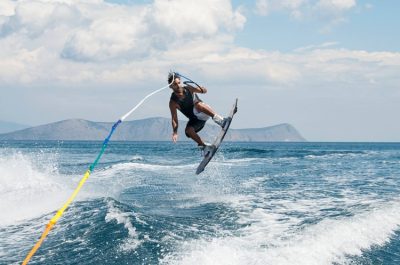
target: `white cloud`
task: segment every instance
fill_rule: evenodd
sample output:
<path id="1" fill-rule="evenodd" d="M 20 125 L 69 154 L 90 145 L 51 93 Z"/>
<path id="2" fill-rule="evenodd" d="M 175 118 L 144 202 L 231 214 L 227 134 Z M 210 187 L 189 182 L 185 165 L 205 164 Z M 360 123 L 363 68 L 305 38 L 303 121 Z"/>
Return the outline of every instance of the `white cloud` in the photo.
<path id="1" fill-rule="evenodd" d="M 261 15 L 268 15 L 273 12 L 283 10 L 288 10 L 291 14 L 292 16 L 297 18 L 301 13 L 301 9 L 306 3 L 307 5 L 307 0 L 257 0 L 256 3 L 256 13 L 257 13 Z"/>
<path id="2" fill-rule="evenodd" d="M 243 27 L 246 18 L 237 10 L 233 10 L 230 1 L 226 0 L 217 1 L 213 0 L 194 1 L 190 2 L 183 0 L 167 1 L 169 0 L 156 0 L 151 11 L 155 22 L 158 26 L 166 30 L 174 32 L 177 37 L 184 36 L 188 34 L 197 35 L 214 35 L 222 30 L 235 30 Z"/>
<path id="3" fill-rule="evenodd" d="M 335 46 L 336 46 L 340 43 L 334 42 L 328 42 L 324 43 L 316 45 L 310 45 L 303 47 L 302 47 L 295 49 L 295 52 L 303 52 L 309 50 L 314 50 L 324 48 Z"/>
<path id="4" fill-rule="evenodd" d="M 370 3 L 366 3 L 365 6 L 366 9 L 370 9 L 374 8 L 374 5 Z"/>
<path id="5" fill-rule="evenodd" d="M 62 50 L 62 56 L 65 58 L 84 61 L 89 60 L 100 61 L 124 56 L 135 55 L 139 55 L 143 54 L 151 49 L 149 38 L 146 38 L 147 31 L 147 27 L 141 20 L 141 14 L 134 16 L 128 16 L 128 14 L 123 14 L 126 16 L 111 17 L 98 19 L 94 21 L 87 27 L 77 29 L 75 32 L 71 33 Z"/>
<path id="6" fill-rule="evenodd" d="M 261 15 L 268 15 L 269 11 L 269 4 L 268 0 L 257 0 L 256 3 L 256 13 L 260 14 Z"/>
<path id="7" fill-rule="evenodd" d="M 10 16 L 14 14 L 15 12 L 15 7 L 16 3 L 12 1 L 1 1 L 0 4 L 0 16 Z"/>
<path id="8" fill-rule="evenodd" d="M 28 36 L 31 38 L 35 38 L 43 34 L 47 30 L 64 25 L 70 27 L 76 25 L 80 22 L 80 15 L 78 10 L 72 6 L 67 5 L 63 3 L 54 2 L 48 3 L 41 1 L 21 1 L 16 4 L 13 12 L 8 17 L 7 21 L 3 24 L 2 31 L 2 35 L 13 34 L 23 34 Z"/>
<path id="9" fill-rule="evenodd" d="M 199 47 L 198 55 L 205 51 L 215 51 L 232 41 L 231 35 L 237 30 L 242 28 L 245 22 L 245 18 L 238 9 L 234 10 L 229 0 L 191 2 L 176 0 L 172 1 L 158 0 L 151 4 L 129 5 L 131 6 L 111 4 L 100 0 L 22 0 L 18 1 L 2 0 L 0 8 L 0 53 L 2 60 L 0 67 L 0 80 L 17 84 L 21 82 L 48 82 L 52 79 L 56 84 L 58 79 L 73 82 L 91 79 L 95 81 L 101 80 L 101 73 L 107 72 L 107 80 L 117 76 L 124 80 L 135 80 L 134 68 L 139 66 L 136 61 L 150 61 L 171 54 L 171 50 L 195 45 Z M 26 60 L 28 54 L 38 54 L 33 61 Z M 110 71 L 115 71 L 120 74 L 111 74 Z M 205 45 L 197 45 L 196 43 L 208 43 Z M 129 75 L 128 67 L 134 75 Z M 122 72 L 127 75 L 123 79 Z"/>
<path id="10" fill-rule="evenodd" d="M 292 18 L 298 19 L 311 18 L 317 18 L 322 19 L 328 21 L 334 21 L 334 23 L 338 23 L 338 21 L 343 21 L 342 16 L 349 10 L 356 6 L 356 0 L 256 0 L 256 8 L 255 12 L 260 15 L 266 16 L 274 12 L 282 12 L 280 11 L 288 12 Z"/>
<path id="11" fill-rule="evenodd" d="M 323 9 L 328 10 L 334 10 L 332 11 L 340 10 L 338 11 L 346 10 L 350 9 L 356 6 L 356 0 L 319 0 L 317 4 L 317 6 Z"/>
<path id="12" fill-rule="evenodd" d="M 294 87 L 300 83 L 320 83 L 340 77 L 347 82 L 357 82 L 361 79 L 385 83 L 385 76 L 392 80 L 397 78 L 392 74 L 398 69 L 399 54 L 387 52 L 373 53 L 369 52 L 334 49 L 335 42 L 326 43 L 300 48 L 291 53 L 268 52 L 235 47 L 234 42 L 235 30 L 240 30 L 245 22 L 245 17 L 226 0 L 194 2 L 157 0 L 153 4 L 130 6 L 114 5 L 97 0 L 89 1 L 52 1 L 36 0 L 34 1 L 6 1 L 3 28 L 7 28 L 0 39 L 0 82 L 4 84 L 68 84 L 127 84 L 150 77 L 158 78 L 159 74 L 171 68 L 184 68 L 188 71 L 194 71 L 217 80 L 222 78 L 227 83 L 240 77 L 258 80 L 265 85 L 272 84 L 282 87 Z M 305 0 L 296 1 L 258 1 L 265 4 L 269 8 L 298 10 L 312 2 Z M 325 8 L 348 9 L 355 5 L 355 1 L 324 1 L 313 2 L 314 6 L 318 3 Z"/>
<path id="13" fill-rule="evenodd" d="M 363 87 L 370 86 L 372 79 L 380 83 L 382 87 L 391 88 L 399 79 L 394 73 L 400 66 L 400 53 L 382 52 L 375 52 L 357 51 L 342 49 L 328 49 L 324 50 L 315 50 L 310 52 L 307 57 L 308 61 L 304 66 L 308 77 L 317 80 L 321 83 L 340 83 L 349 85 L 350 87 L 359 88 L 361 83 Z M 377 84 L 371 84 L 375 86 Z"/>

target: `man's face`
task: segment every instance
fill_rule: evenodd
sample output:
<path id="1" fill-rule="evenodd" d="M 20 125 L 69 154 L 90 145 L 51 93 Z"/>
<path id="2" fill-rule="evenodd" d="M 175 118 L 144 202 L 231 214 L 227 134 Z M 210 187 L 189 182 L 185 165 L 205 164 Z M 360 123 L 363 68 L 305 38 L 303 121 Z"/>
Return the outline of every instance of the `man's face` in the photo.
<path id="1" fill-rule="evenodd" d="M 179 77 L 175 77 L 174 82 L 169 86 L 175 91 L 180 91 L 182 87 L 181 88 L 180 79 Z"/>

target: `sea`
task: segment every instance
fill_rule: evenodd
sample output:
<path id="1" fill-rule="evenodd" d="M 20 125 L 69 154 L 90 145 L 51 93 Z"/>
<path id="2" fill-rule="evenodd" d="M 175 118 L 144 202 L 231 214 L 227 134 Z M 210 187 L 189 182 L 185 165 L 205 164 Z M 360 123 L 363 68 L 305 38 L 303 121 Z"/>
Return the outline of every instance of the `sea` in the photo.
<path id="1" fill-rule="evenodd" d="M 196 176 L 195 171 L 201 159 L 201 153 L 192 142 L 120 142 L 111 140 L 105 152 L 78 195 L 53 228 L 29 264 L 121 264 L 278 265 L 379 264 L 400 265 L 400 143 L 238 142 L 225 142 L 202 174 Z M 0 264 L 20 264 L 40 237 L 50 219 L 61 208 L 78 185 L 85 172 L 96 158 L 102 147 L 101 141 L 2 141 L 0 145 Z"/>

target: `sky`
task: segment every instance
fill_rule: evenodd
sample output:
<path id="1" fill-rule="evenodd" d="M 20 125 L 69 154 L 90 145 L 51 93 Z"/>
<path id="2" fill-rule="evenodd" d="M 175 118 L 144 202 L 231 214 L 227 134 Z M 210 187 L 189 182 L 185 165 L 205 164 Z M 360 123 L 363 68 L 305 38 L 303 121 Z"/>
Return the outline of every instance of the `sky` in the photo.
<path id="1" fill-rule="evenodd" d="M 400 19 L 398 15 L 400 0 L 255 0 L 251 1 L 205 0 L 201 1 L 181 0 L 0 0 L 0 120 L 34 126 L 74 118 L 96 121 L 116 121 L 148 94 L 167 85 L 167 75 L 170 70 L 177 71 L 208 88 L 208 93 L 199 96 L 221 115 L 227 114 L 235 98 L 239 98 L 239 110 L 232 124 L 233 128 L 259 128 L 285 123 L 292 124 L 308 141 L 367 141 L 400 142 L 400 125 L 398 118 L 400 111 Z M 168 105 L 171 90 L 167 88 L 147 100 L 128 120 L 155 117 L 170 117 Z"/>

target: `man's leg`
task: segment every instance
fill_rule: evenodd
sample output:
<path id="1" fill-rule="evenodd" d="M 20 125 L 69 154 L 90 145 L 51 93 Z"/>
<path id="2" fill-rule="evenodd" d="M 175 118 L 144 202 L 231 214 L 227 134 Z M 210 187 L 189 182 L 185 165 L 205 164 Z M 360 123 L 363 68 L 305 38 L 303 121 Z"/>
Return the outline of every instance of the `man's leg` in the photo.
<path id="1" fill-rule="evenodd" d="M 205 144 L 200 137 L 196 132 L 194 128 L 190 126 L 189 126 L 187 127 L 186 127 L 185 131 L 186 135 L 195 141 L 198 145 L 202 146 L 206 145 Z"/>
<path id="2" fill-rule="evenodd" d="M 203 102 L 199 102 L 195 104 L 195 109 L 200 112 L 204 113 L 212 118 L 214 122 L 223 127 L 225 126 L 227 119 L 220 116 L 221 115 L 216 114 L 214 110 L 208 105 Z"/>
<path id="3" fill-rule="evenodd" d="M 202 112 L 206 114 L 211 117 L 211 118 L 215 116 L 216 113 L 215 113 L 211 107 L 203 102 L 199 102 L 195 104 L 195 108 L 200 112 Z"/>

